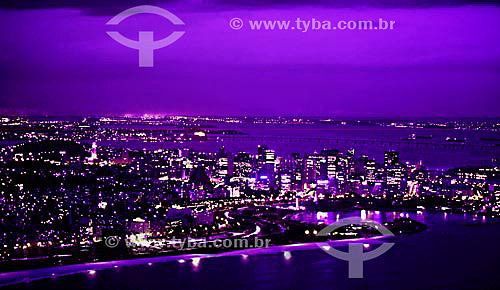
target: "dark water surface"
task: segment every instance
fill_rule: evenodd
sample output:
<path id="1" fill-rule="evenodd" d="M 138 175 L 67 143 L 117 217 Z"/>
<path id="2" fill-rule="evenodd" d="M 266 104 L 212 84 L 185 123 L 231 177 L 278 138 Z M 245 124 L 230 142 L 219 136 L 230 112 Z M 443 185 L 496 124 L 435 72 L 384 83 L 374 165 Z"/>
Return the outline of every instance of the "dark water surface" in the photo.
<path id="1" fill-rule="evenodd" d="M 469 130 L 402 128 L 374 126 L 338 126 L 325 124 L 303 125 L 265 124 L 231 124 L 209 123 L 208 125 L 217 127 L 216 130 L 234 130 L 243 134 L 234 136 L 243 138 L 248 137 L 260 139 L 238 140 L 231 140 L 232 136 L 218 135 L 220 140 L 183 142 L 171 142 L 113 141 L 99 141 L 99 145 L 119 148 L 142 149 L 161 149 L 188 148 L 208 152 L 217 152 L 220 147 L 224 146 L 227 151 L 234 153 L 241 151 L 256 153 L 258 145 L 266 145 L 275 150 L 279 156 L 287 156 L 295 152 L 303 154 L 317 152 L 323 149 L 336 149 L 344 151 L 354 147 L 357 155 L 367 154 L 379 162 L 383 161 L 384 151 L 393 150 L 399 151 L 402 160 L 414 163 L 421 161 L 430 168 L 444 169 L 453 167 L 490 165 L 493 158 L 500 158 L 500 146 L 496 146 L 500 141 L 500 132 L 483 130 Z M 414 142 L 454 145 L 444 140 L 448 137 L 465 141 L 465 148 L 461 149 L 459 144 L 453 148 L 439 146 L 435 147 L 415 146 Z M 420 136 L 432 136 L 432 139 L 419 139 L 408 142 L 402 142 L 401 147 L 397 143 L 413 134 Z M 372 144 L 368 142 L 364 144 L 356 143 L 351 140 L 360 140 L 392 142 L 394 144 Z M 122 125 L 131 129 L 143 129 L 152 128 L 145 125 Z M 6 146 L 19 143 L 19 141 L 1 141 L 0 146 Z M 477 150 L 478 145 L 490 147 L 486 150 Z M 346 140 L 339 143 L 331 143 L 331 139 Z M 301 138 L 316 138 L 315 141 L 305 141 Z M 290 140 L 285 138 L 299 138 Z M 86 140 L 90 143 L 95 140 Z M 473 150 L 471 146 L 476 146 Z"/>
<path id="2" fill-rule="evenodd" d="M 175 260 L 164 262 L 154 262 L 149 265 L 146 259 L 142 265 L 131 265 L 123 264 L 116 268 L 111 267 L 97 271 L 93 276 L 87 272 L 65 276 L 61 276 L 10 286 L 15 289 L 212 289 L 437 289 L 498 289 L 500 262 L 500 224 L 465 215 L 443 214 L 410 214 L 410 217 L 418 219 L 426 223 L 430 227 L 425 232 L 409 235 L 399 236 L 392 241 L 396 243 L 390 250 L 375 259 L 364 262 L 364 279 L 348 279 L 347 262 L 331 257 L 313 244 L 298 245 L 248 250 L 201 258 L 197 264 L 187 258 L 183 264 Z M 367 212 L 367 218 L 390 220 L 401 213 L 383 213 Z M 383 241 L 379 240 L 366 241 L 371 249 Z M 328 221 L 337 217 L 337 213 L 328 213 Z M 317 220 L 318 216 L 311 214 L 303 219 Z M 341 214 L 341 218 L 359 213 Z M 345 245 L 337 248 L 346 252 Z"/>
<path id="3" fill-rule="evenodd" d="M 309 153 L 318 152 L 322 149 L 338 149 L 344 151 L 352 148 L 356 149 L 357 154 L 366 154 L 380 162 L 383 161 L 383 155 L 386 150 L 396 150 L 400 152 L 402 160 L 416 163 L 421 160 L 428 166 L 435 168 L 446 168 L 462 166 L 474 166 L 491 164 L 492 158 L 500 157 L 500 146 L 495 150 L 457 149 L 434 147 L 417 147 L 407 142 L 400 146 L 396 144 L 356 144 L 352 142 L 342 142 L 336 145 L 326 141 L 328 139 L 355 140 L 370 140 L 396 142 L 413 134 L 420 136 L 432 136 L 432 139 L 419 139 L 414 142 L 445 144 L 452 144 L 444 140 L 448 137 L 464 140 L 466 145 L 488 145 L 493 147 L 500 142 L 480 140 L 483 138 L 500 139 L 500 132 L 471 130 L 431 129 L 398 128 L 390 127 L 366 126 L 339 126 L 315 124 L 311 125 L 254 124 L 216 124 L 219 129 L 229 129 L 244 133 L 241 137 L 249 136 L 262 138 L 262 140 L 241 140 L 237 141 L 226 139 L 227 136 L 220 135 L 221 141 L 147 143 L 136 141 L 125 142 L 119 141 L 103 141 L 100 145 L 138 149 L 156 149 L 179 148 L 183 147 L 210 152 L 216 152 L 222 145 L 230 152 L 244 151 L 256 154 L 258 145 L 267 145 L 276 151 L 279 156 L 287 156 L 294 152 L 303 153 Z M 306 138 L 318 138 L 318 141 L 308 142 L 297 140 L 283 140 L 279 137 Z"/>

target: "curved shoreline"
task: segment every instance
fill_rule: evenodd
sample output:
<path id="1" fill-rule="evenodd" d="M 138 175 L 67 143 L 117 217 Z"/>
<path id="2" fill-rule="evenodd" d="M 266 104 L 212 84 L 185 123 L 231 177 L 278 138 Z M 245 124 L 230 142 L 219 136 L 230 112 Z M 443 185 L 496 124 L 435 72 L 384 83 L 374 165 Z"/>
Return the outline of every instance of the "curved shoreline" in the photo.
<path id="1" fill-rule="evenodd" d="M 230 251 L 214 254 L 188 254 L 130 259 L 124 260 L 117 260 L 68 265 L 11 272 L 0 273 L 0 287 L 24 283 L 28 283 L 33 281 L 77 274 L 86 273 L 90 276 L 95 275 L 95 271 L 120 267 L 124 267 L 176 261 L 180 263 L 195 259 L 224 257 L 228 256 L 253 255 L 272 254 L 286 251 L 301 250 L 320 250 L 318 241 L 317 242 L 301 243 L 285 245 L 278 245 L 265 248 L 255 248 L 240 250 Z M 347 246 L 349 242 L 360 241 L 366 242 L 370 244 L 379 244 L 384 243 L 376 241 L 385 238 L 392 238 L 394 237 L 376 236 L 375 237 L 354 239 L 334 240 L 328 242 L 333 243 L 337 246 Z M 94 271 L 91 275 L 90 271 Z"/>

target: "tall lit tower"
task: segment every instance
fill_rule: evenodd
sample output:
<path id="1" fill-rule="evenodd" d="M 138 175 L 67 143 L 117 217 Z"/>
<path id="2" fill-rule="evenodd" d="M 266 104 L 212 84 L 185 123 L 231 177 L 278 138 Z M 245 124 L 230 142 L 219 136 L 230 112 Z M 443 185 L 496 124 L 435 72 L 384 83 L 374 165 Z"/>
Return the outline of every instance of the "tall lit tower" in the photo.
<path id="1" fill-rule="evenodd" d="M 90 161 L 94 161 L 98 159 L 97 154 L 97 146 L 96 142 L 93 142 L 92 145 L 91 152 L 91 156 L 86 160 Z"/>

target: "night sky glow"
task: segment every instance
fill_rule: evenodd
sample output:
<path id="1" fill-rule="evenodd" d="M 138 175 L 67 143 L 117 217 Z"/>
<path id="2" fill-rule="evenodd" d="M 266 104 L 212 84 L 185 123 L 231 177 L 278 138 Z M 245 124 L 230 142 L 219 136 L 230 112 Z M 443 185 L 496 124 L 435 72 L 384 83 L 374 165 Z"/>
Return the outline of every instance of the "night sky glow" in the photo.
<path id="1" fill-rule="evenodd" d="M 23 0 L 17 5 L 7 2 L 0 11 L 0 52 L 0 112 L 15 113 L 84 114 L 164 113 L 169 114 L 242 115 L 403 116 L 498 116 L 500 85 L 500 15 L 498 5 L 460 5 L 462 0 L 451 5 L 441 4 L 448 1 L 421 3 L 414 8 L 411 1 L 381 1 L 360 1 L 361 5 L 346 5 L 341 1 L 331 1 L 323 5 L 305 5 L 298 1 L 279 1 L 278 5 L 252 5 L 250 1 L 229 1 L 217 2 L 193 1 L 188 4 L 157 1 L 153 3 L 172 12 L 186 23 L 186 34 L 172 45 L 155 51 L 155 67 L 140 69 L 137 65 L 137 50 L 127 48 L 112 40 L 106 33 L 106 22 L 123 9 L 148 3 L 148 1 L 124 1 L 118 6 L 110 1 L 108 6 L 87 1 L 68 5 L 52 1 L 46 5 Z M 393 31 L 254 31 L 247 27 L 234 31 L 227 25 L 233 16 L 246 20 L 287 20 L 315 18 L 325 20 L 376 20 L 380 18 L 397 21 Z M 153 15 L 137 15 L 122 22 L 117 30 L 128 38 L 137 39 L 139 30 L 154 30 L 157 40 L 173 32 L 173 25 L 161 17 Z"/>
<path id="2" fill-rule="evenodd" d="M 493 0 L 1 0 L 0 9 L 0 285 L 22 289 L 186 289 L 321 289 L 325 288 L 356 289 L 430 289 L 498 289 L 500 209 L 500 2 Z M 340 29 L 340 25 L 366 25 L 370 20 L 375 29 Z"/>

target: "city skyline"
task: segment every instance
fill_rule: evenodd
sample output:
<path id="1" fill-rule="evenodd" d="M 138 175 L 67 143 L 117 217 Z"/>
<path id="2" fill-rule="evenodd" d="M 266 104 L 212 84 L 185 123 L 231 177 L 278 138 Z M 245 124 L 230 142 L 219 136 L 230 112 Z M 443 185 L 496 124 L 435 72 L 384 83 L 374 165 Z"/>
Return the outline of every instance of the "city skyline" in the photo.
<path id="1" fill-rule="evenodd" d="M 500 228 L 500 3 L 496 0 L 78 0 L 0 0 L 0 221 L 0 288 L 25 289 L 332 289 L 497 289 Z"/>
<path id="2" fill-rule="evenodd" d="M 18 284 L 27 288 L 26 279 L 35 285 L 83 277 L 90 281 L 112 269 L 126 272 L 128 263 L 146 266 L 190 264 L 192 278 L 199 271 L 205 271 L 207 260 L 216 260 L 219 255 L 235 255 L 243 262 L 277 250 L 287 264 L 300 257 L 296 247 L 319 246 L 328 253 L 325 243 L 341 246 L 345 240 L 361 240 L 364 248 L 370 250 L 374 242 L 388 237 L 352 224 L 324 235 L 319 235 L 327 224 L 335 224 L 341 216 L 352 219 L 352 212 L 362 220 L 372 219 L 393 233 L 396 247 L 405 240 L 431 236 L 435 225 L 427 219 L 437 215 L 448 230 L 447 219 L 458 217 L 477 226 L 494 225 L 500 214 L 500 176 L 498 123 L 447 121 L 441 123 L 401 121 L 368 122 L 369 130 L 389 131 L 394 129 L 417 133 L 402 138 L 370 140 L 295 137 L 292 129 L 288 138 L 258 137 L 231 129 L 225 129 L 224 125 L 243 121 L 235 118 L 82 118 L 75 120 L 27 119 L 17 117 L 0 119 L 0 197 L 0 245 L 0 271 L 0 285 Z M 406 158 L 409 151 L 422 152 L 435 151 L 440 155 L 454 151 L 459 154 L 458 165 L 439 168 L 428 167 L 427 162 L 411 161 Z M 258 118 L 245 121 L 251 129 L 266 121 L 282 127 L 310 124 L 307 120 L 279 119 Z M 463 166 L 470 151 L 493 157 L 488 161 L 476 166 Z M 364 127 L 356 121 L 328 123 L 326 127 L 355 131 Z M 274 147 L 281 142 L 288 148 L 297 143 L 299 150 L 287 154 Z M 227 150 L 234 143 L 247 143 L 244 150 Z M 382 159 L 364 151 L 368 148 L 383 152 Z M 466 132 L 467 139 L 443 137 Z M 313 123 L 308 130 L 316 132 L 322 123 Z M 373 279 L 373 272 L 367 271 L 367 279 Z M 215 247 L 219 242 L 234 245 Z M 205 149 L 193 149 L 197 145 L 204 144 Z"/>

